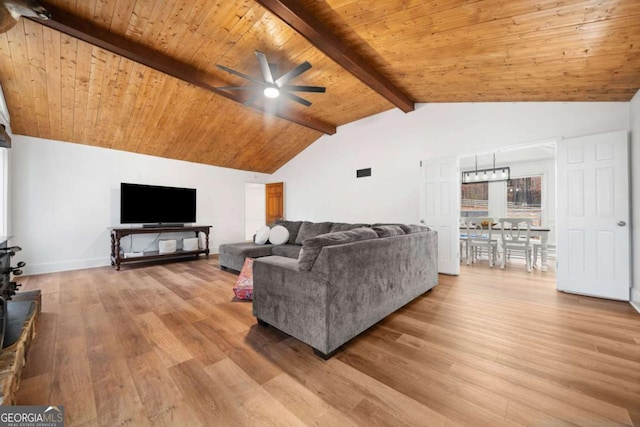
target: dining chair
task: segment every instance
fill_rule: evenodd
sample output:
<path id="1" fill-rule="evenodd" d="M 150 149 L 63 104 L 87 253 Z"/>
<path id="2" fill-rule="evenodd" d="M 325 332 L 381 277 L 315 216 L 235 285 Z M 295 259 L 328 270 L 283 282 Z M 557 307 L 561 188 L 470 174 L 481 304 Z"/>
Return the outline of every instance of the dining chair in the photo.
<path id="1" fill-rule="evenodd" d="M 498 220 L 500 227 L 502 251 L 503 251 L 501 268 L 505 269 L 507 258 L 509 258 L 512 252 L 522 252 L 525 259 L 528 272 L 531 272 L 534 245 L 531 238 L 531 228 L 533 220 L 530 218 L 501 218 Z"/>
<path id="2" fill-rule="evenodd" d="M 469 239 L 467 231 L 460 232 L 459 244 L 460 242 L 460 260 L 462 264 L 464 260 L 465 264 L 469 253 L 468 247 L 468 243 Z M 460 223 L 460 227 L 461 231 L 466 229 L 467 225 L 466 219 L 468 218 L 462 217 Z"/>
<path id="3" fill-rule="evenodd" d="M 460 247 L 459 246 L 460 252 L 460 262 L 465 261 L 466 261 L 468 254 L 468 235 L 465 231 L 465 233 L 460 233 L 459 241 Z M 466 223 L 465 222 L 461 222 L 460 227 L 461 228 L 465 227 Z"/>
<path id="4" fill-rule="evenodd" d="M 497 251 L 498 243 L 494 236 L 493 224 L 494 219 L 487 217 L 476 217 L 472 218 L 465 218 L 467 241 L 467 265 L 476 261 L 479 254 L 481 254 L 483 249 L 486 249 L 490 267 L 493 267 L 497 260 Z"/>
<path id="5" fill-rule="evenodd" d="M 532 268 L 538 268 L 537 263 L 538 258 L 538 254 L 542 252 L 542 242 L 540 238 L 540 240 L 532 239 L 533 243 L 533 259 Z M 547 244 L 546 250 L 548 255 L 547 254 L 547 258 L 551 253 L 555 254 L 556 245 L 554 244 Z"/>

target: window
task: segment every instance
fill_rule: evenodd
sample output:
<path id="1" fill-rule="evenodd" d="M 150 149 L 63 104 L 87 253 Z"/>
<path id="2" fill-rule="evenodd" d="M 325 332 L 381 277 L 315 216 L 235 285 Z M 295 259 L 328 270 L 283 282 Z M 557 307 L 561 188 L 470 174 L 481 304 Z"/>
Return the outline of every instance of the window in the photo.
<path id="1" fill-rule="evenodd" d="M 541 204 L 542 198 L 542 176 L 532 176 L 528 177 L 518 178 L 509 180 L 507 184 L 507 217 L 525 217 L 533 219 L 533 225 L 538 226 L 542 225 L 542 208 Z"/>
<path id="2" fill-rule="evenodd" d="M 485 217 L 489 215 L 488 199 L 489 187 L 487 182 L 483 183 L 461 184 L 461 217 Z"/>

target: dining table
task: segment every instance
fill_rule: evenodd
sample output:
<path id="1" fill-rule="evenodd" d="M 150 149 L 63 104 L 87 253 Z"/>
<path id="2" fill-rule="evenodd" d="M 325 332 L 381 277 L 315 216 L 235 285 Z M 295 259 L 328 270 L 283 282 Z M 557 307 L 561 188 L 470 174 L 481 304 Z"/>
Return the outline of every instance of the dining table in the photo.
<path id="1" fill-rule="evenodd" d="M 541 267 L 541 271 L 548 271 L 548 240 L 549 234 L 551 230 L 546 227 L 536 226 L 532 226 L 530 230 L 530 237 L 539 237 L 540 239 Z M 499 224 L 495 224 L 497 225 L 492 226 L 492 231 L 496 232 L 496 237 L 499 237 L 501 229 Z M 461 224 L 460 227 L 460 233 L 466 235 L 467 229 L 466 225 Z M 486 226 L 482 228 L 485 229 Z"/>

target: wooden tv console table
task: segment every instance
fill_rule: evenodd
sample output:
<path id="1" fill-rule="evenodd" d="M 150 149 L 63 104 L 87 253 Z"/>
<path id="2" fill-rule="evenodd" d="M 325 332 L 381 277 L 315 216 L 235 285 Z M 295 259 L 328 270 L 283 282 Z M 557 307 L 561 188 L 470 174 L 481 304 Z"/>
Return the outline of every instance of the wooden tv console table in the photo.
<path id="1" fill-rule="evenodd" d="M 120 270 L 121 263 L 157 260 L 169 258 L 186 257 L 197 257 L 201 254 L 209 255 L 209 236 L 211 226 L 206 225 L 158 227 L 142 227 L 130 228 L 116 227 L 110 228 L 111 240 L 111 264 L 116 270 Z M 186 251 L 179 249 L 174 252 L 161 254 L 157 251 L 145 251 L 144 255 L 126 258 L 120 246 L 120 239 L 126 236 L 138 234 L 149 234 L 176 233 L 178 232 L 194 232 L 197 238 L 199 232 L 203 232 L 206 236 L 206 246 L 193 251 Z"/>

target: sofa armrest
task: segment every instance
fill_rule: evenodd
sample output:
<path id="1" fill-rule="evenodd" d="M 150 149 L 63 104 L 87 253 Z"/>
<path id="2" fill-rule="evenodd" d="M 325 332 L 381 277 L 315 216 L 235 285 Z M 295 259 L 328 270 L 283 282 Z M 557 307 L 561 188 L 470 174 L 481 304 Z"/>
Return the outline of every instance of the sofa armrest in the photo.
<path id="1" fill-rule="evenodd" d="M 312 272 L 298 270 L 298 260 L 279 256 L 269 256 L 254 260 L 254 274 L 253 315 L 259 319 L 266 322 L 323 352 L 328 353 L 327 348 L 327 282 L 320 276 Z"/>

